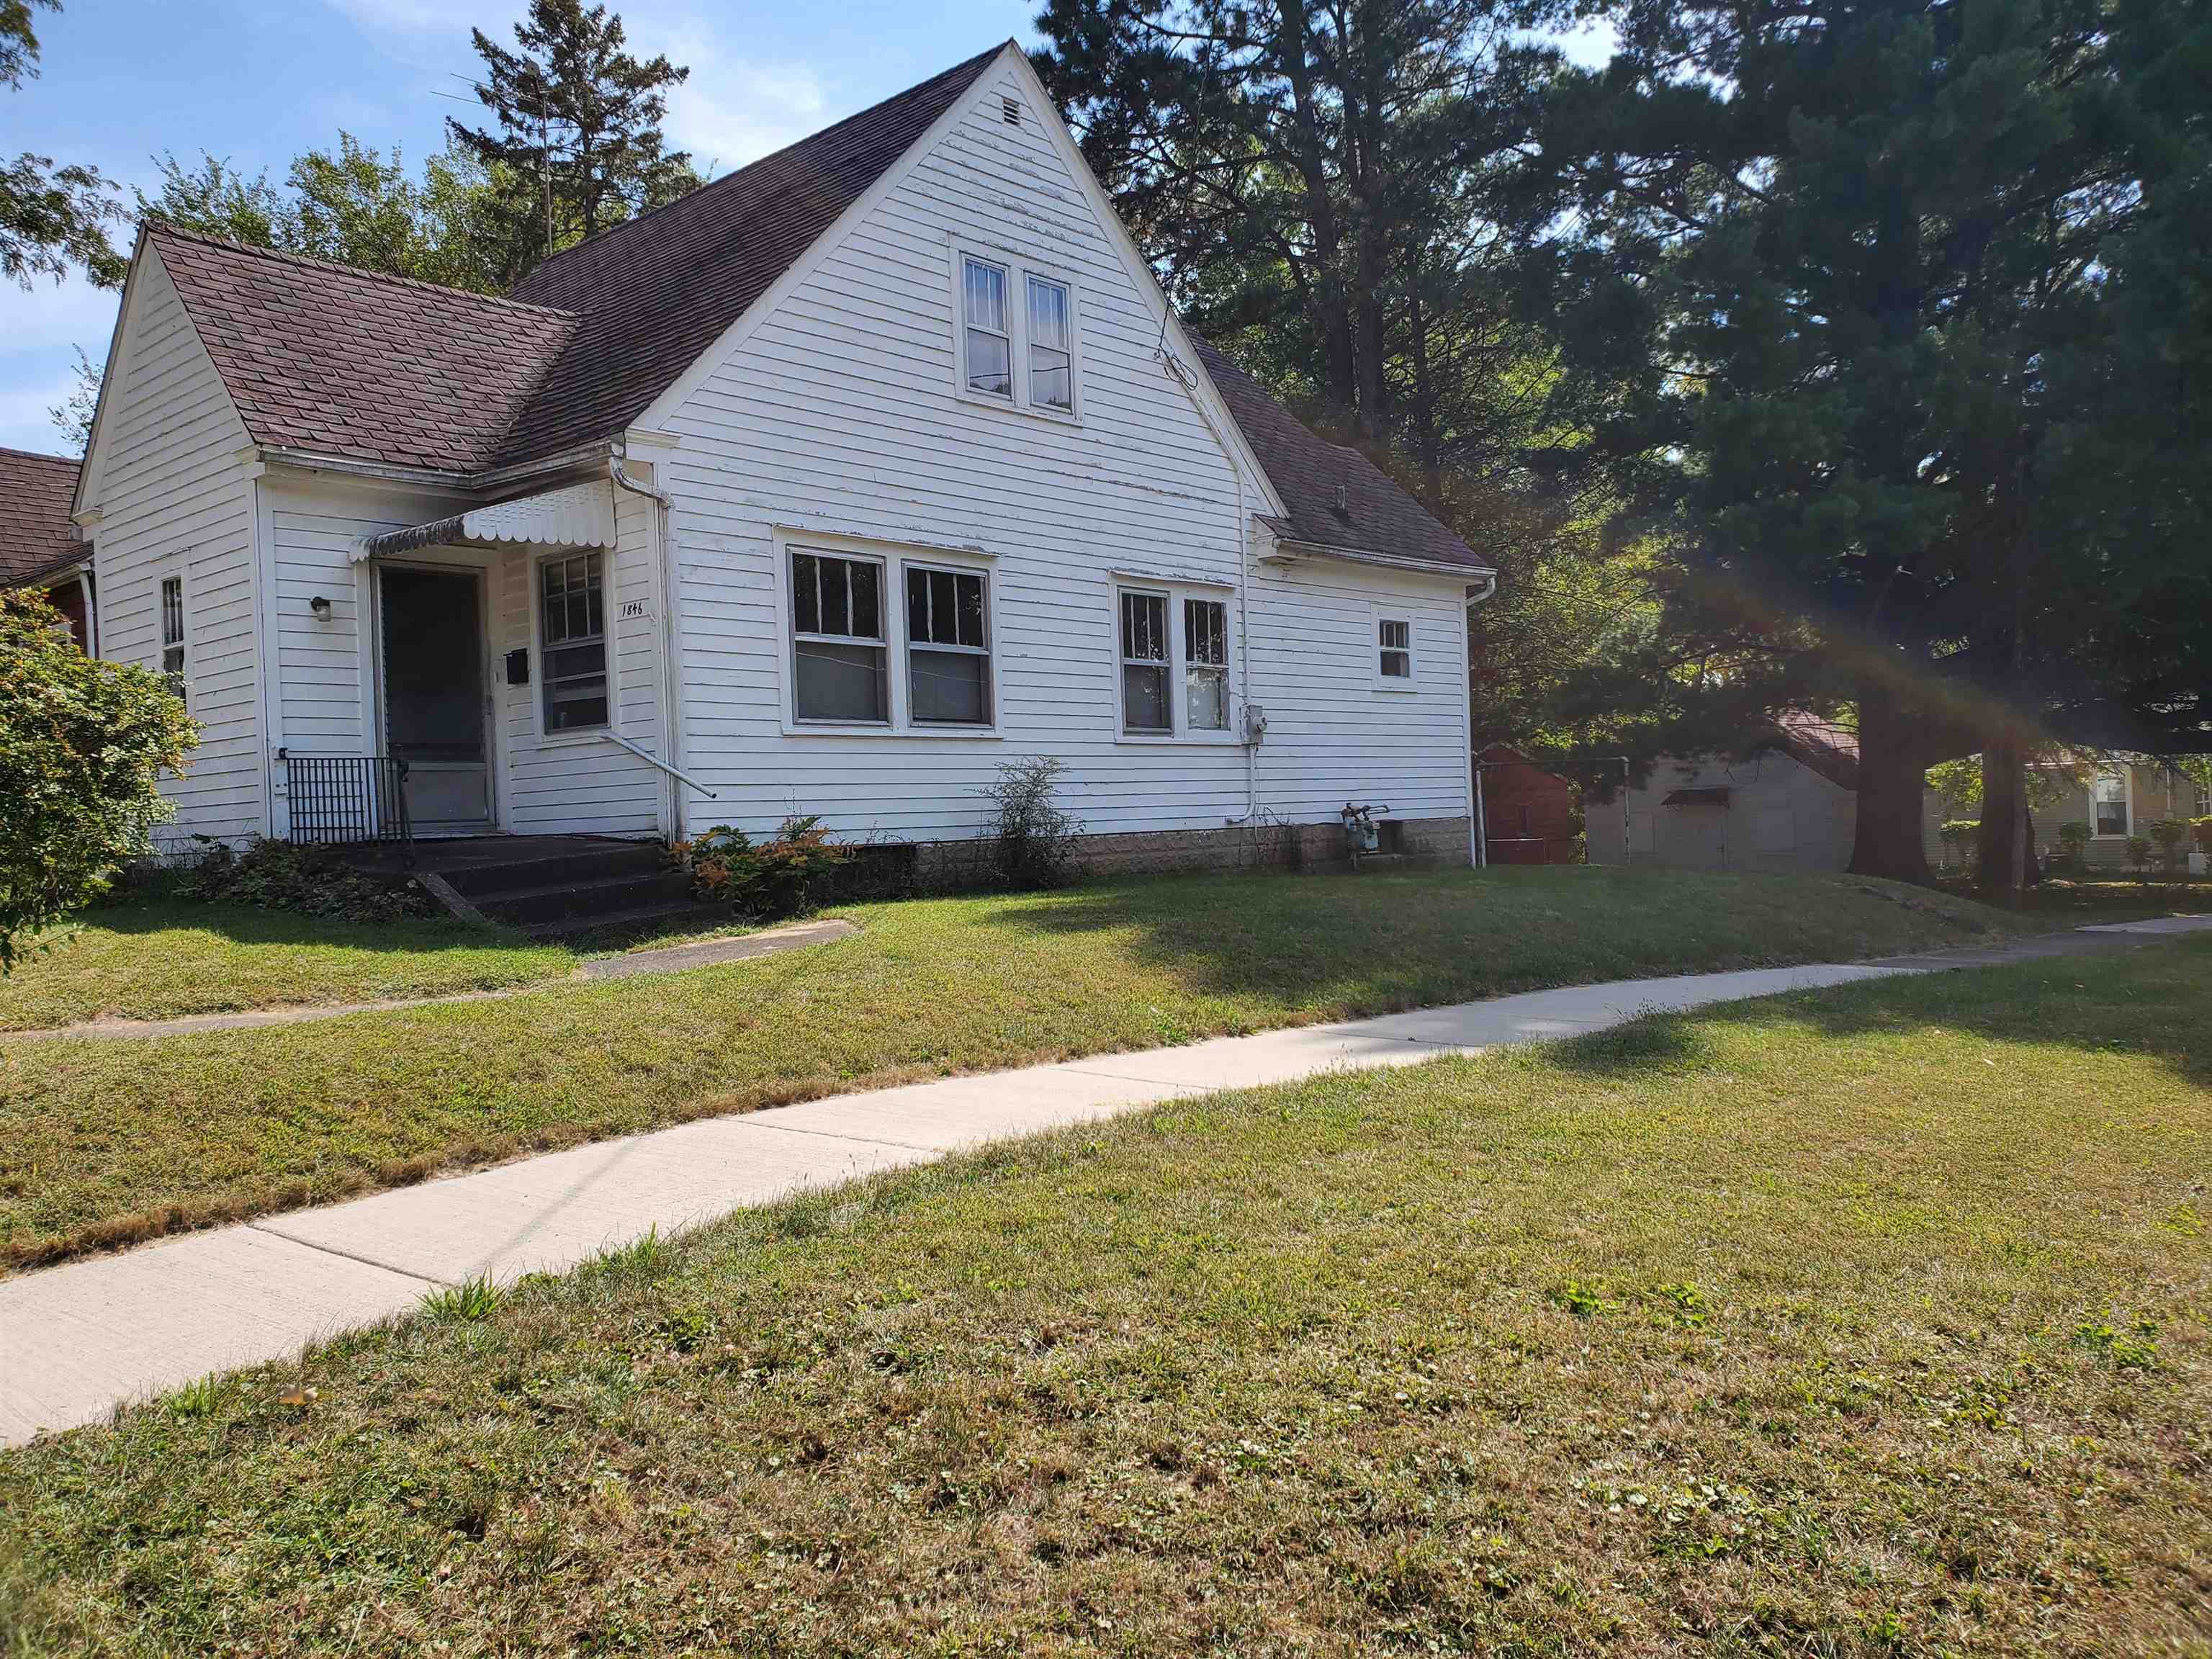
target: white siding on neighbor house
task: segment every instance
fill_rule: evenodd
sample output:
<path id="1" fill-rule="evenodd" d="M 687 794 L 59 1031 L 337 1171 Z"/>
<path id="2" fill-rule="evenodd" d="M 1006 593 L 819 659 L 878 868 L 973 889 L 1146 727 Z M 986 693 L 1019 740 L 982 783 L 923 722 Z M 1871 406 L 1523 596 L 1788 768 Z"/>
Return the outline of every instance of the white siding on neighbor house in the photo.
<path id="1" fill-rule="evenodd" d="M 681 587 L 682 763 L 721 792 L 712 802 L 685 791 L 687 822 L 766 829 L 790 812 L 820 812 L 837 833 L 925 840 L 978 834 L 997 763 L 1034 752 L 1067 762 L 1066 801 L 1091 832 L 1217 828 L 1247 811 L 1247 754 L 1235 741 L 1121 739 L 1114 572 L 1224 584 L 1173 591 L 1228 601 L 1232 639 L 1231 739 L 1243 728 L 1245 649 L 1253 653 L 1250 692 L 1271 721 L 1256 763 L 1261 805 L 1285 819 L 1328 817 L 1349 799 L 1389 805 L 1399 817 L 1465 816 L 1468 808 L 1462 580 L 1369 571 L 1340 562 L 1258 567 L 1243 600 L 1238 495 L 1218 439 L 1155 356 L 1160 320 L 1033 106 L 1016 128 L 1001 118 L 1001 96 L 1029 100 L 1028 82 L 1011 71 L 979 90 L 955 126 L 662 422 L 681 447 L 661 453 Z M 786 730 L 788 620 L 779 600 L 777 534 L 854 538 L 886 558 L 962 549 L 987 559 L 997 630 L 992 666 L 998 723 L 992 735 L 835 735 Z M 957 396 L 957 253 L 964 248 L 1073 283 L 1080 422 Z M 1381 599 L 1413 622 L 1418 674 L 1411 692 L 1377 688 L 1372 602 Z M 902 672 L 899 594 L 890 592 L 890 672 Z"/>
<path id="2" fill-rule="evenodd" d="M 2197 788 L 2192 780 L 2155 762 L 2116 762 L 2101 769 L 2127 779 L 2130 835 L 2148 838 L 2150 823 L 2168 817 L 2186 823 L 2196 816 Z M 2046 859 L 2064 850 L 2061 830 L 2069 823 L 2094 825 L 2092 796 L 2087 787 L 2070 787 L 2055 803 L 2031 811 L 2033 841 L 2039 856 Z M 1971 848 L 1947 848 L 1940 833 L 1951 809 L 1932 788 L 1923 795 L 1923 847 L 1932 868 L 1958 868 L 1971 854 Z M 2093 867 L 2118 870 L 2128 867 L 2127 835 L 2093 836 L 2084 849 L 2084 860 Z M 2185 838 L 2184 851 L 2195 851 L 2194 842 Z M 1978 819 L 1978 808 L 1960 815 Z M 2155 866 L 2160 855 L 2154 850 L 2151 860 Z"/>
<path id="3" fill-rule="evenodd" d="M 1850 862 L 1856 824 L 1856 796 L 1780 750 L 1769 750 L 1741 761 L 1717 758 L 1687 761 L 1662 757 L 1643 787 L 1628 791 L 1625 821 L 1621 797 L 1590 801 L 1586 808 L 1588 857 L 1592 864 L 1622 864 L 1624 832 L 1628 842 L 1626 863 L 1668 867 L 1781 872 L 1842 870 Z M 1727 806 L 1662 805 L 1676 789 L 1728 789 Z"/>
<path id="4" fill-rule="evenodd" d="M 237 841 L 262 833 L 266 825 L 256 608 L 255 501 L 245 430 L 157 256 L 149 250 L 135 295 L 134 311 L 119 346 L 119 377 L 108 389 L 96 499 L 99 636 L 104 657 L 158 670 L 161 663 L 158 592 L 163 578 L 182 574 L 185 609 L 187 702 L 202 737 L 182 775 L 161 786 L 178 807 L 176 820 L 156 834 L 164 848 L 182 848 L 194 833 Z"/>

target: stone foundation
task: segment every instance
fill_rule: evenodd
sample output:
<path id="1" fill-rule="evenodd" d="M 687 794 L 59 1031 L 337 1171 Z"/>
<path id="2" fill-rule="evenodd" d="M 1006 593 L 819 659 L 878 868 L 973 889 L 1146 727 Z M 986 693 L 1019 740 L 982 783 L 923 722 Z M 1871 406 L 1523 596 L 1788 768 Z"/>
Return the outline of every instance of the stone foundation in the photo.
<path id="1" fill-rule="evenodd" d="M 1348 866 L 1341 823 L 1334 818 L 1320 823 L 1091 835 L 1077 837 L 1073 863 L 1085 876 L 1115 876 L 1271 867 L 1322 869 Z M 992 885 L 995 880 L 994 843 L 988 839 L 921 843 L 915 849 L 915 880 L 925 890 L 954 890 Z M 1471 861 L 1469 820 L 1463 817 L 1388 820 L 1396 830 L 1385 829 L 1386 849 L 1393 836 L 1407 862 L 1465 866 Z"/>

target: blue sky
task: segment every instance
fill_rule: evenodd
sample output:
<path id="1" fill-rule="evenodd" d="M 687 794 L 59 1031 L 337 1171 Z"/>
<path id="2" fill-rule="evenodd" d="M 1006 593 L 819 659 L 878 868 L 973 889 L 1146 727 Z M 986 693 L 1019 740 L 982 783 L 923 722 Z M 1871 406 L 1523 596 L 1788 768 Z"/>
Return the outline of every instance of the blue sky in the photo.
<path id="1" fill-rule="evenodd" d="M 471 23 L 508 40 L 519 0 L 64 0 L 62 13 L 35 13 L 42 51 L 40 77 L 0 98 L 7 122 L 1 145 L 93 165 L 125 184 L 152 185 L 154 155 L 167 149 L 191 162 L 202 149 L 280 179 L 291 158 L 309 147 L 331 147 L 341 128 L 384 151 L 398 145 L 412 163 L 442 146 L 444 117 L 477 110 L 461 81 L 477 64 L 468 40 Z M 637 52 L 665 52 L 693 73 L 670 97 L 669 136 L 717 174 L 750 161 L 1012 35 L 1032 45 L 1034 0 L 849 0 L 834 6 L 775 0 L 614 0 Z M 31 291 L 0 287 L 0 445 L 52 452 L 67 447 L 46 414 L 72 387 L 75 345 L 102 356 L 113 324 L 116 299 L 75 278 Z"/>

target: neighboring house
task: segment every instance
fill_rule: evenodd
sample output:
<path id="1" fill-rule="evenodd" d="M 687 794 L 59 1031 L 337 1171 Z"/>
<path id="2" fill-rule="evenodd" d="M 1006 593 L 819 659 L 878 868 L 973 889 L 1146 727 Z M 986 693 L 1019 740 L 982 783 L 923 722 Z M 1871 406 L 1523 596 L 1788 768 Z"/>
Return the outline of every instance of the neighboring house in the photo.
<path id="1" fill-rule="evenodd" d="M 76 459 L 0 447 L 0 586 L 42 588 L 66 619 L 80 649 L 94 651 L 92 544 L 80 538 L 70 515 L 81 465 Z"/>
<path id="2" fill-rule="evenodd" d="M 1469 856 L 1467 605 L 1495 581 L 1485 562 L 1356 453 L 1322 441 L 1176 319 L 1017 45 L 1010 42 L 774 155 L 548 259 L 509 300 L 489 299 L 148 226 L 137 241 L 76 511 L 99 544 L 98 633 L 106 654 L 177 672 L 204 740 L 175 795 L 178 835 L 335 834 L 384 810 L 376 756 L 402 758 L 416 834 L 574 833 L 672 836 L 722 822 L 764 832 L 793 812 L 820 813 L 838 836 L 937 845 L 985 834 L 998 763 L 1036 754 L 1066 762 L 1065 800 L 1105 851 L 1224 858 L 1268 823 L 1310 824 L 1326 846 L 1346 801 L 1390 802 L 1408 848 Z"/>
<path id="3" fill-rule="evenodd" d="M 1480 857 L 1485 864 L 1570 864 L 1582 861 L 1582 817 L 1577 788 L 1571 782 L 1536 765 L 1515 747 L 1495 743 L 1478 753 L 1480 799 L 1484 835 Z"/>
<path id="4" fill-rule="evenodd" d="M 2128 864 L 2127 842 L 2132 836 L 2149 837 L 2149 824 L 2164 818 L 2185 822 L 2212 815 L 2212 793 L 2170 765 L 2148 757 L 2116 755 L 2079 763 L 2087 782 L 2063 780 L 2059 799 L 2030 810 L 2033 841 L 2039 858 L 2063 851 L 2061 826 L 2072 822 L 2089 826 L 2085 859 L 2092 866 L 2118 867 Z M 1963 816 L 1932 788 L 1926 794 L 1923 811 L 1923 839 L 1931 867 L 1956 867 L 1964 862 L 1965 849 L 1944 846 L 1940 832 L 1945 820 Z"/>
<path id="5" fill-rule="evenodd" d="M 1792 712 L 1777 719 L 1770 746 L 1743 758 L 1663 757 L 1644 783 L 1586 806 L 1587 842 L 1590 863 L 1751 871 L 1830 871 L 1847 868 L 1853 850 L 1858 761 L 1856 733 L 1814 716 Z"/>

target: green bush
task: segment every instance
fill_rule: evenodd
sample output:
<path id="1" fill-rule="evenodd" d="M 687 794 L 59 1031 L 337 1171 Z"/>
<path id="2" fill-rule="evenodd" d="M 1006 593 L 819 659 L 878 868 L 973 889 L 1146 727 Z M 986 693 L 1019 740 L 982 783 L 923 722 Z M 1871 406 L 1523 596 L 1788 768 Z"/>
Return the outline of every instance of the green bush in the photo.
<path id="1" fill-rule="evenodd" d="M 2199 851 L 2212 857 L 2212 816 L 2194 818 L 2191 823 L 2191 832 Z"/>
<path id="2" fill-rule="evenodd" d="M 2182 849 L 2189 834 L 2188 825 L 2181 819 L 2162 818 L 2153 822 L 2148 827 L 2149 837 L 2158 848 L 2161 863 L 2170 871 L 2180 869 L 2183 862 Z"/>
<path id="3" fill-rule="evenodd" d="M 1978 860 L 1980 824 L 1979 820 L 1950 819 L 1943 822 L 1939 828 L 1938 836 L 1946 853 L 1946 862 L 1971 869 Z"/>
<path id="4" fill-rule="evenodd" d="M 2124 845 L 2127 862 L 2130 868 L 2146 877 L 2148 876 L 2154 845 L 2148 836 L 2139 835 L 2127 836 Z"/>
<path id="5" fill-rule="evenodd" d="M 149 671 L 88 658 L 76 647 L 60 615 L 40 592 L 0 591 L 0 974 L 10 969 L 24 940 L 98 896 L 124 864 L 151 852 L 151 831 L 173 811 L 156 791 L 159 776 L 179 769 L 197 743 L 197 729 L 166 680 Z"/>
<path id="6" fill-rule="evenodd" d="M 1000 880 L 1016 889 L 1042 889 L 1064 885 L 1073 876 L 1074 844 L 1083 825 L 1059 806 L 1054 795 L 1065 764 L 1056 758 L 1038 757 L 998 765 L 999 781 L 981 791 L 997 810 L 995 860 Z"/>
<path id="7" fill-rule="evenodd" d="M 185 896 L 204 900 L 222 900 L 350 922 L 388 921 L 441 914 L 441 907 L 411 878 L 398 881 L 349 868 L 333 851 L 266 839 L 256 840 L 242 855 L 220 842 L 195 836 L 205 851 L 183 885 Z"/>
<path id="8" fill-rule="evenodd" d="M 678 862 L 690 872 L 695 892 L 703 898 L 729 902 L 737 912 L 764 920 L 804 914 L 812 907 L 816 894 L 826 878 L 850 857 L 849 850 L 830 842 L 817 815 L 788 818 L 772 839 L 758 844 L 733 826 L 718 825 L 672 848 Z"/>

